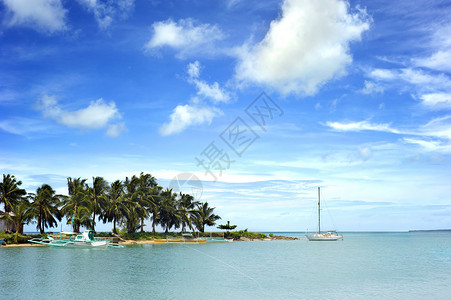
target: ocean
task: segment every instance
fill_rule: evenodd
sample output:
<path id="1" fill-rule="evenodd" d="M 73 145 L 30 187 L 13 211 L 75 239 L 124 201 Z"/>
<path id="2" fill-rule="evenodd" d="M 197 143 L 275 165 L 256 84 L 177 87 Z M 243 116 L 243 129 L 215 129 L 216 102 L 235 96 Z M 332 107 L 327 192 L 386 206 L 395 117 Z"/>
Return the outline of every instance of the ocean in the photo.
<path id="1" fill-rule="evenodd" d="M 451 299 L 451 232 L 425 232 L 405 233 L 344 233 L 344 240 L 335 242 L 283 241 L 262 241 L 191 245 L 173 244 L 128 246 L 123 249 L 73 249 L 40 247 L 0 248 L 0 299 L 310 299 Z M 286 235 L 303 238 L 303 233 L 282 233 Z"/>

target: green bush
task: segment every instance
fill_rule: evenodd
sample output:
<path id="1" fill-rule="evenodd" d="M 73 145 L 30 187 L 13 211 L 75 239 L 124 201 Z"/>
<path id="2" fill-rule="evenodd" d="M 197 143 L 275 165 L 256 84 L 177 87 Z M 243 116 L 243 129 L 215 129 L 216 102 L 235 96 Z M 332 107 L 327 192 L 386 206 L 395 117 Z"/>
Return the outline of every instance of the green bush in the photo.
<path id="1" fill-rule="evenodd" d="M 29 242 L 27 241 L 33 238 L 47 238 L 47 234 L 35 234 L 25 235 L 19 234 L 18 237 L 17 243 L 20 244 L 24 244 Z M 3 233 L 4 232 L 0 233 L 0 239 L 4 239 L 4 243 L 9 244 L 15 244 L 15 233 L 11 234 Z"/>
<path id="2" fill-rule="evenodd" d="M 265 234 L 257 232 L 248 232 L 247 229 L 243 230 L 230 232 L 230 236 L 234 238 L 233 239 L 237 240 L 241 238 L 242 237 L 252 239 L 260 239 L 268 237 Z"/>

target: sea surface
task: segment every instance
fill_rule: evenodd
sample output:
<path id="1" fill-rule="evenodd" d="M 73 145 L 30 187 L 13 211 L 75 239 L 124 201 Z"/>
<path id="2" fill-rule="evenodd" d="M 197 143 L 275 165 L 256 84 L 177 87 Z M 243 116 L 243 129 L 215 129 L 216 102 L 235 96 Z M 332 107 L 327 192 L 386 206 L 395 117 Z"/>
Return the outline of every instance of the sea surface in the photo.
<path id="1" fill-rule="evenodd" d="M 345 233 L 343 241 L 332 242 L 286 241 L 261 241 L 190 245 L 174 244 L 128 246 L 124 249 L 73 249 L 40 247 L 0 248 L 0 299 L 451 299 L 451 232 L 412 233 Z M 286 235 L 303 238 L 303 233 L 282 233 Z"/>

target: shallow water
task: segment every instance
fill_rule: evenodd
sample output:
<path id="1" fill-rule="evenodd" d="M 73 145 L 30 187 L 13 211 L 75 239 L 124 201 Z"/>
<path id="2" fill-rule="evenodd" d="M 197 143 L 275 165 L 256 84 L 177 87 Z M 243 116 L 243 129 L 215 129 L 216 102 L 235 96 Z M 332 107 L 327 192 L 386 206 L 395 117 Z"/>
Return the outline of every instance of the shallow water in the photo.
<path id="1" fill-rule="evenodd" d="M 190 245 L 145 245 L 129 246 L 124 249 L 73 249 L 40 247 L 0 248 L 0 299 L 53 299 L 57 298 L 168 299 L 395 299 L 448 299 L 451 294 L 451 233 L 347 233 L 343 241 L 331 242 L 285 241 L 264 241 Z M 300 233 L 291 233 L 286 235 L 303 237 Z"/>

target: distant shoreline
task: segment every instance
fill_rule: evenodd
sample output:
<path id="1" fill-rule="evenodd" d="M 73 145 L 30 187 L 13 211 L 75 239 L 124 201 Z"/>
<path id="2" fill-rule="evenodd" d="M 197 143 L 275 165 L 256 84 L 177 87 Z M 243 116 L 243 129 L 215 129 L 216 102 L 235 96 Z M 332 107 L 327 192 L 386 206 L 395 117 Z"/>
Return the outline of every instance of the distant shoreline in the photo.
<path id="1" fill-rule="evenodd" d="M 409 232 L 451 232 L 451 229 L 434 229 L 432 230 L 409 230 Z"/>

